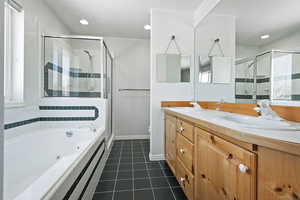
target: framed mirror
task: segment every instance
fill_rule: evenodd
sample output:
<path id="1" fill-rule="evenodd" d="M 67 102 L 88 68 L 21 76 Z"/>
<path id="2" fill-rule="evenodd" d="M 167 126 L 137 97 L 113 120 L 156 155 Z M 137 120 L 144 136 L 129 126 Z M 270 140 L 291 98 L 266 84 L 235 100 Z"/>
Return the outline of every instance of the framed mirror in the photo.
<path id="1" fill-rule="evenodd" d="M 191 65 L 192 59 L 191 61 L 191 56 L 186 55 L 174 54 L 157 54 L 156 57 L 156 64 L 157 82 L 166 83 L 179 83 L 190 82 L 190 77 Z"/>

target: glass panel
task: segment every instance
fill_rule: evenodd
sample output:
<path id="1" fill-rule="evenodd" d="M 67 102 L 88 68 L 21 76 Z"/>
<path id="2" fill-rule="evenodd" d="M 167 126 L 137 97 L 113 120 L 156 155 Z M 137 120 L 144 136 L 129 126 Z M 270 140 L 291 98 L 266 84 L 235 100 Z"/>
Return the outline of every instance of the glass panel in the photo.
<path id="1" fill-rule="evenodd" d="M 269 100 L 271 96 L 271 76 L 272 56 L 272 52 L 256 57 L 256 96 L 257 100 Z"/>
<path id="2" fill-rule="evenodd" d="M 255 66 L 255 61 L 250 59 L 244 59 L 240 61 L 237 61 L 236 66 L 236 74 L 235 85 L 236 103 L 243 103 L 252 104 L 256 102 L 255 80 L 254 78 L 255 70 L 256 64 Z"/>
<path id="3" fill-rule="evenodd" d="M 101 85 L 101 48 L 100 41 L 83 39 L 71 39 L 59 38 L 45 37 L 44 46 L 44 93 L 46 97 L 100 97 Z"/>
<path id="4" fill-rule="evenodd" d="M 272 84 L 273 90 L 273 99 L 276 100 L 290 100 L 299 101 L 300 99 L 300 54 L 285 53 L 279 52 L 275 52 L 273 58 L 273 75 L 272 80 L 273 78 L 273 86 Z"/>

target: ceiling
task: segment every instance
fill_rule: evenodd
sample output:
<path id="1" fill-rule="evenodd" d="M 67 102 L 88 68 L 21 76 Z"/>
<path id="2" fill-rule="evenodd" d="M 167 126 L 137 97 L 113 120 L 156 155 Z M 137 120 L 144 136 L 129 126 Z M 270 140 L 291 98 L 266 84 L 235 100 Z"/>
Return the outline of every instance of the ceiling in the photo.
<path id="1" fill-rule="evenodd" d="M 233 15 L 237 17 L 237 40 L 238 44 L 253 46 L 261 46 L 266 45 L 285 36 L 293 33 L 300 30 L 300 0 L 224 0 L 214 9 L 213 13 L 216 14 Z M 270 38 L 265 40 L 261 40 L 259 36 L 269 34 Z"/>
<path id="2" fill-rule="evenodd" d="M 101 36 L 126 37 L 131 38 L 149 38 L 150 34 L 149 31 L 145 31 L 143 26 L 150 23 L 150 8 L 170 9 L 180 11 L 194 11 L 203 0 L 58 0 L 44 0 L 48 5 L 56 14 L 68 27 L 73 34 L 79 34 Z M 79 20 L 83 18 L 89 20 L 89 26 L 84 26 L 80 25 Z"/>

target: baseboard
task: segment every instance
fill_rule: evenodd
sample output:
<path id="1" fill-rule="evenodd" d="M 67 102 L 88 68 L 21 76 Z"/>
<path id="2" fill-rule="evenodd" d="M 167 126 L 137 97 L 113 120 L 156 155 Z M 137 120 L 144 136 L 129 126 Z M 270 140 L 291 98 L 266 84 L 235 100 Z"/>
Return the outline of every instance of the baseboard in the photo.
<path id="1" fill-rule="evenodd" d="M 149 157 L 151 161 L 154 161 L 165 160 L 165 155 L 163 154 L 158 154 L 154 155 L 150 153 L 149 152 Z"/>
<path id="2" fill-rule="evenodd" d="M 115 137 L 114 133 L 112 133 L 112 135 L 108 141 L 107 142 L 107 149 L 111 149 L 111 146 Z"/>
<path id="3" fill-rule="evenodd" d="M 125 136 L 115 136 L 114 139 L 117 140 L 128 140 L 143 139 L 150 139 L 150 135 L 129 135 Z"/>

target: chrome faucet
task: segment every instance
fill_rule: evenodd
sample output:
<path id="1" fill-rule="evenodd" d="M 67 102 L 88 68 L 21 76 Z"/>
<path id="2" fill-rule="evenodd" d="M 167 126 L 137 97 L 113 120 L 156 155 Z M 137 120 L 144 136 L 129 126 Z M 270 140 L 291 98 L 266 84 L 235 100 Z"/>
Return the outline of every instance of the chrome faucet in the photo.
<path id="1" fill-rule="evenodd" d="M 195 110 L 202 111 L 203 109 L 200 104 L 199 104 L 196 102 L 192 102 L 189 104 L 193 105 L 193 107 Z"/>
<path id="2" fill-rule="evenodd" d="M 221 110 L 221 105 L 225 103 L 224 99 L 220 99 L 220 100 L 216 105 L 216 110 L 219 111 Z"/>
<path id="3" fill-rule="evenodd" d="M 268 100 L 263 100 L 258 103 L 259 107 L 258 106 L 253 109 L 261 115 L 260 117 L 265 119 L 274 120 L 280 121 L 283 120 L 277 113 L 273 111 L 270 105 L 270 101 Z"/>

